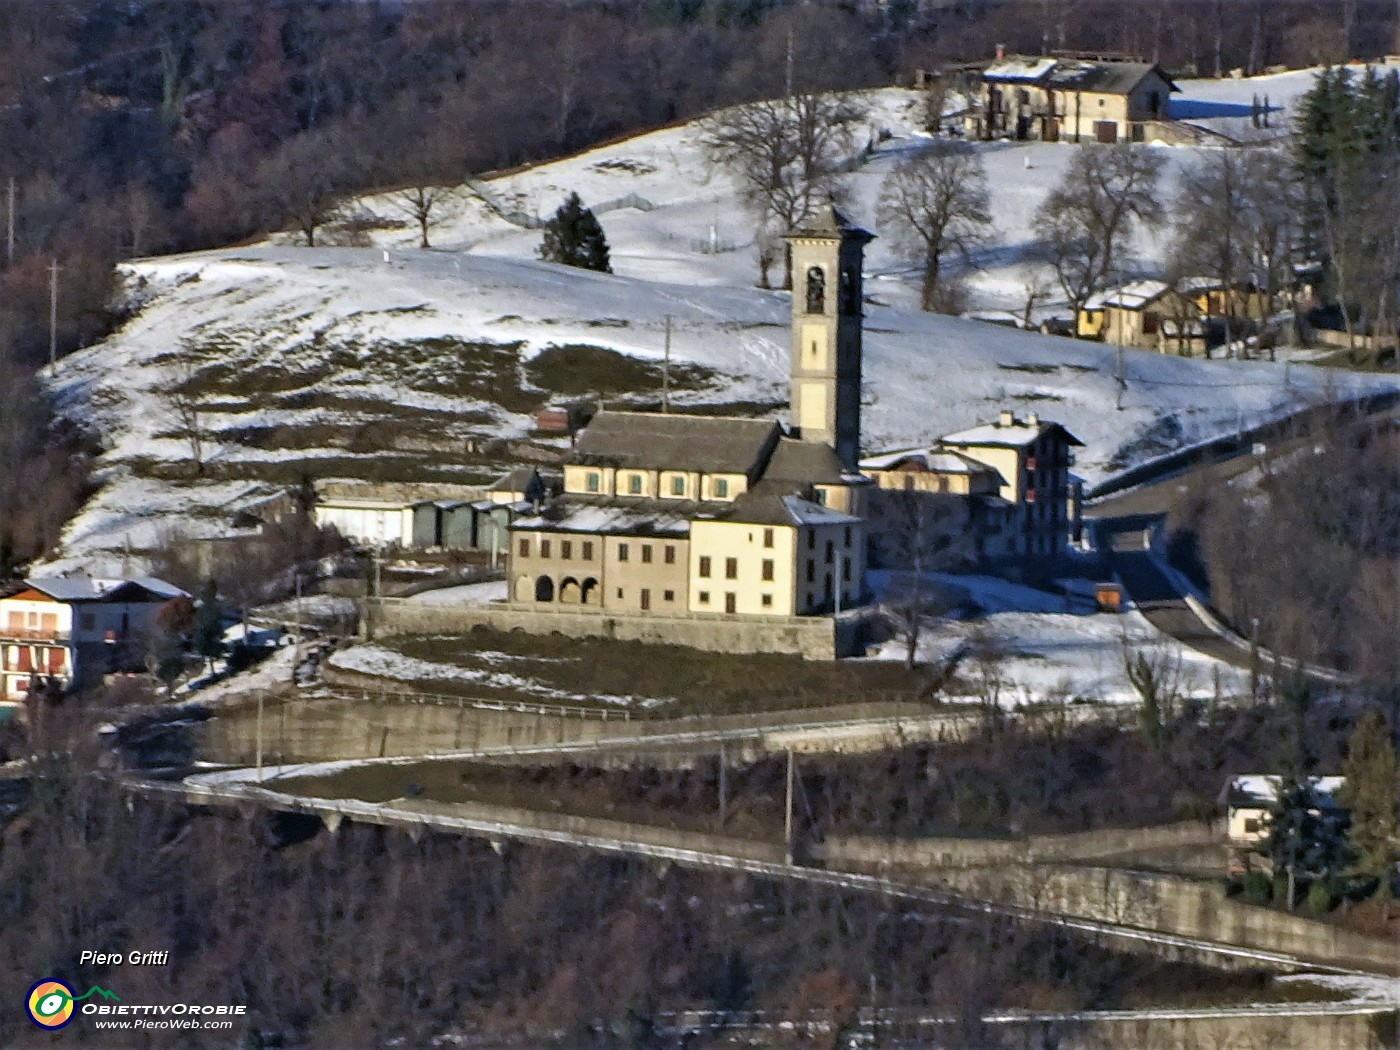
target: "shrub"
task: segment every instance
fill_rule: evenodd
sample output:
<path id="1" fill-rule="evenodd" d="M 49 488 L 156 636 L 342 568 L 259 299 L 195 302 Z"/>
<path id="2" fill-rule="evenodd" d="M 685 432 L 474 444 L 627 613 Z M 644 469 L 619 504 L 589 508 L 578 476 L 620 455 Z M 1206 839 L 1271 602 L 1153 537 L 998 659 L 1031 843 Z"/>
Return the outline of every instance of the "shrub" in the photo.
<path id="1" fill-rule="evenodd" d="M 1257 905 L 1268 905 L 1273 897 L 1273 885 L 1268 875 L 1262 872 L 1251 872 L 1243 879 L 1243 895 L 1246 902 Z M 1283 892 L 1286 893 L 1286 885 Z"/>
<path id="2" fill-rule="evenodd" d="M 1313 914 L 1322 915 L 1330 911 L 1334 904 L 1334 897 L 1331 889 L 1325 880 L 1317 880 L 1312 883 L 1308 891 L 1306 899 L 1307 907 Z"/>

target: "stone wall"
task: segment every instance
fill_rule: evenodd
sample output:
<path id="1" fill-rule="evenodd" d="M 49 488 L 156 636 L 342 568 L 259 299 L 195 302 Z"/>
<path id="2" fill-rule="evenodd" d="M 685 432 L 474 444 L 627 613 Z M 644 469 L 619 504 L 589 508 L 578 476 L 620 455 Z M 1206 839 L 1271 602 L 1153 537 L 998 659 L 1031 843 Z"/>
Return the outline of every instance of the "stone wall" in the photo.
<path id="1" fill-rule="evenodd" d="M 602 638 L 679 646 L 724 653 L 775 653 L 797 655 L 809 660 L 829 660 L 860 652 L 864 623 L 854 616 L 837 621 L 823 616 L 766 619 L 756 618 L 631 616 L 535 610 L 502 604 L 486 606 L 453 606 L 385 600 L 378 626 L 381 635 L 463 633 L 479 625 L 505 631 L 520 630 L 532 634 L 558 633 L 570 637 Z"/>
<path id="2" fill-rule="evenodd" d="M 833 865 L 878 863 L 887 865 L 958 868 L 1057 861 L 1083 860 L 1172 847 L 1207 846 L 1220 843 L 1219 833 L 1200 821 L 1194 821 L 1144 828 L 1099 830 L 1055 836 L 1034 836 L 1012 839 L 927 838 L 895 840 L 872 837 L 829 837 L 820 848 L 820 855 Z M 1225 858 L 1222 849 L 1222 872 Z"/>

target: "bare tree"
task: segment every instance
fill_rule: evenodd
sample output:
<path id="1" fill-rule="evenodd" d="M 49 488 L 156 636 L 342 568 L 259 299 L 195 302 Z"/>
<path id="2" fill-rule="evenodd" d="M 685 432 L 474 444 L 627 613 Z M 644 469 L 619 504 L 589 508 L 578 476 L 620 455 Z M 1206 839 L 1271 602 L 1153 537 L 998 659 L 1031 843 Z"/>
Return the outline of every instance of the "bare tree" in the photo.
<path id="1" fill-rule="evenodd" d="M 431 247 L 429 237 L 430 229 L 441 221 L 434 214 L 452 195 L 453 191 L 449 187 L 424 185 L 416 185 L 392 194 L 391 203 L 396 209 L 409 216 L 419 229 L 419 248 L 426 249 Z"/>
<path id="2" fill-rule="evenodd" d="M 1124 632 L 1120 647 L 1125 674 L 1140 700 L 1140 720 L 1145 737 L 1154 749 L 1161 750 L 1164 746 L 1166 729 L 1174 719 L 1187 690 L 1187 683 L 1179 648 L 1163 644 L 1149 645 L 1134 641 Z"/>
<path id="3" fill-rule="evenodd" d="M 354 184 L 355 172 L 349 153 L 333 134 L 322 132 L 308 132 L 290 141 L 261 165 L 256 176 L 264 206 L 278 222 L 289 224 L 301 233 L 309 247 L 315 247 L 319 230 L 339 218 L 344 196 Z"/>
<path id="4" fill-rule="evenodd" d="M 844 173 L 855 142 L 855 128 L 865 115 L 864 107 L 851 95 L 836 93 L 804 93 L 737 106 L 716 113 L 702 122 L 702 144 L 712 162 L 726 169 L 738 184 L 740 195 L 760 230 L 790 231 L 827 201 L 840 199 L 844 193 Z"/>
<path id="5" fill-rule="evenodd" d="M 912 671 L 917 661 L 917 651 L 925 616 L 944 614 L 952 605 L 950 595 L 928 578 L 931 572 L 956 567 L 970 560 L 971 542 L 965 518 L 965 502 L 954 496 L 909 490 L 897 491 L 884 490 L 871 494 L 881 502 L 882 527 L 878 541 L 882 561 L 895 569 L 882 604 L 889 622 L 906 640 L 905 666 Z"/>
<path id="6" fill-rule="evenodd" d="M 1034 227 L 1044 243 L 1044 251 L 1072 305 L 1078 308 L 1087 297 L 1086 288 L 1102 287 L 1118 277 L 1127 260 L 1128 245 L 1137 225 L 1159 223 L 1164 211 L 1158 198 L 1159 168 L 1153 156 L 1141 149 L 1125 144 L 1109 147 L 1080 147 L 1060 183 L 1050 192 Z"/>
<path id="7" fill-rule="evenodd" d="M 955 252 L 967 261 L 972 249 L 980 243 L 991 220 L 985 170 L 979 154 L 965 143 L 941 142 L 900 162 L 884 183 L 877 211 L 880 224 L 890 230 L 897 245 L 922 263 L 921 308 L 927 311 L 944 311 L 946 306 L 942 273 L 946 256 Z"/>
<path id="8" fill-rule="evenodd" d="M 172 381 L 163 390 L 164 399 L 177 424 L 176 432 L 188 445 L 195 475 L 202 476 L 205 468 L 204 451 L 207 431 L 203 420 L 198 388 L 199 368 L 191 349 L 187 345 L 174 353 Z"/>

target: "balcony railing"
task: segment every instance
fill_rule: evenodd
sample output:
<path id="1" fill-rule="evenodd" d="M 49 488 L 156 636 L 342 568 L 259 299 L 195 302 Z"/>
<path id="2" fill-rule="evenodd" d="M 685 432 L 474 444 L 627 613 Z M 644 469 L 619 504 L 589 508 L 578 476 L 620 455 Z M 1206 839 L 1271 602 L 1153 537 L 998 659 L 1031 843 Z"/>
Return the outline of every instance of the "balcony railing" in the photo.
<path id="1" fill-rule="evenodd" d="M 70 640 L 71 632 L 52 629 L 34 628 L 19 628 L 0 625 L 0 642 L 27 641 L 34 641 L 67 644 Z"/>

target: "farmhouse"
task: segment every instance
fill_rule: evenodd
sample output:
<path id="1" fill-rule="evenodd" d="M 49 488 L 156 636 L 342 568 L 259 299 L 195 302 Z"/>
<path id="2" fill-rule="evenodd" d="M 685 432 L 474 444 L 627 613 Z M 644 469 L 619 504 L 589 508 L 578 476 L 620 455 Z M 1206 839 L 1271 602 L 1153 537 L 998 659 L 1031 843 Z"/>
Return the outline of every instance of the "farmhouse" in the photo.
<path id="1" fill-rule="evenodd" d="M 58 687 L 84 686 L 106 674 L 144 669 L 144 660 L 158 610 L 168 601 L 188 594 L 168 583 L 148 577 L 125 580 L 82 577 L 29 578 L 16 591 L 0 599 L 0 701 L 22 701 L 34 681 L 52 680 Z"/>
<path id="2" fill-rule="evenodd" d="M 1158 280 L 1141 280 L 1092 295 L 1081 307 L 1076 318 L 1076 333 L 1080 338 L 1101 340 L 1110 344 L 1188 356 L 1205 355 L 1210 347 L 1225 341 L 1227 331 L 1236 339 L 1250 326 L 1256 325 L 1270 315 L 1269 295 L 1247 284 L 1228 289 L 1218 280 L 1207 277 L 1185 277 L 1172 284 Z"/>
<path id="3" fill-rule="evenodd" d="M 1156 64 L 1124 60 L 1059 56 L 1000 55 L 982 71 L 979 102 L 965 117 L 968 135 L 982 139 L 1007 138 L 1029 140 L 1116 143 L 1122 141 L 1142 142 L 1158 136 L 1168 117 L 1169 94 L 1180 90 Z"/>
<path id="4" fill-rule="evenodd" d="M 1256 858 L 1251 856 L 1253 850 L 1267 835 L 1269 811 L 1277 802 L 1283 778 L 1277 775 L 1246 774 L 1229 777 L 1222 789 L 1218 800 L 1225 810 L 1227 843 L 1231 854 L 1230 867 L 1237 871 L 1248 870 Z M 1333 812 L 1341 810 L 1335 798 L 1346 779 L 1339 776 L 1311 777 L 1309 784 L 1315 804 L 1314 812 Z"/>

